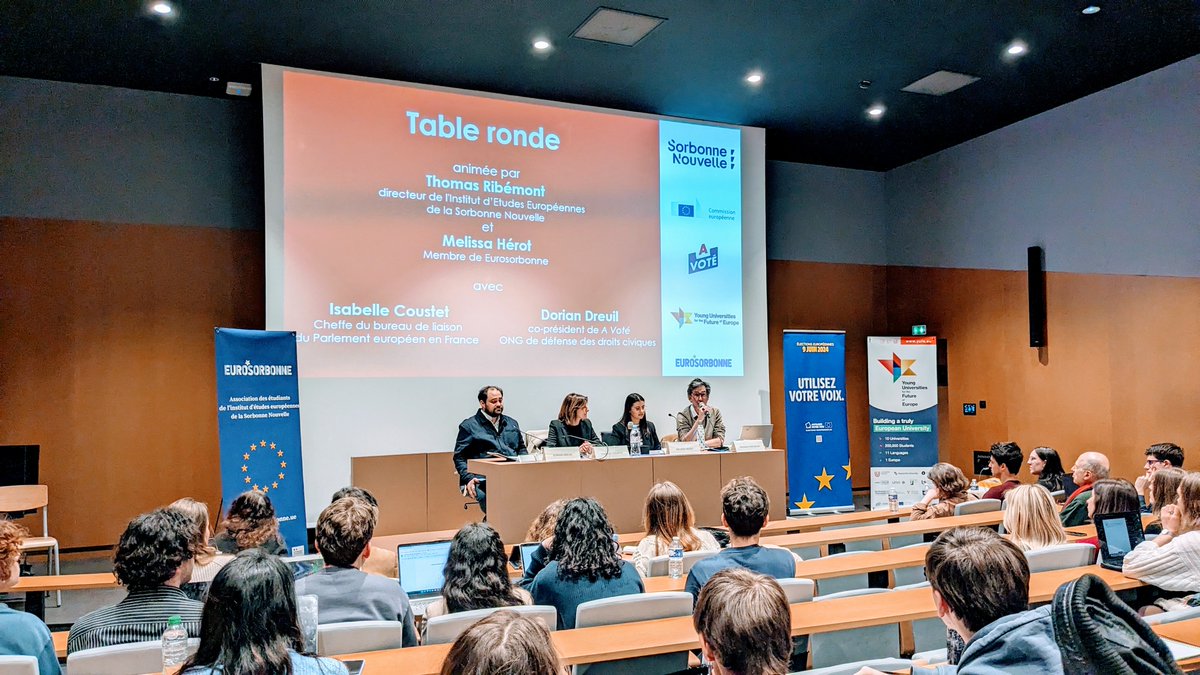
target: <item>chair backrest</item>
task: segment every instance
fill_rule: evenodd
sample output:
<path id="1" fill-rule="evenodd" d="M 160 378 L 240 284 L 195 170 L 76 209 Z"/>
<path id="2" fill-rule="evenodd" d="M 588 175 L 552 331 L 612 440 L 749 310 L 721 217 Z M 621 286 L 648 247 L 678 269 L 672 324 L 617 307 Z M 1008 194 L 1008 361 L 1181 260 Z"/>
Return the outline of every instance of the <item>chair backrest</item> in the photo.
<path id="1" fill-rule="evenodd" d="M 670 442 L 674 442 L 678 440 L 678 434 L 673 433 L 662 436 L 660 439 L 660 442 L 665 443 Z"/>
<path id="2" fill-rule="evenodd" d="M 11 485 L 9 486 L 0 486 L 0 512 L 10 512 L 29 511 L 44 508 L 48 503 L 48 489 L 46 485 Z"/>
<path id="3" fill-rule="evenodd" d="M 161 640 L 152 640 L 76 651 L 67 656 L 67 671 L 72 675 L 134 675 L 146 673 L 162 672 L 162 655 Z M 188 655 L 194 654 L 199 646 L 199 638 L 189 638 L 188 643 Z"/>
<path id="4" fill-rule="evenodd" d="M 814 580 L 799 578 L 776 579 L 783 589 L 788 600 L 789 604 L 811 601 L 814 599 L 815 591 L 815 584 Z"/>
<path id="5" fill-rule="evenodd" d="M 997 511 L 1001 510 L 1002 502 L 997 499 L 981 499 L 977 500 L 972 500 L 961 503 L 955 506 L 954 516 L 956 516 Z"/>
<path id="6" fill-rule="evenodd" d="M 15 656 L 5 655 L 0 657 L 0 675 L 39 675 L 39 665 L 36 657 L 30 656 Z"/>
<path id="7" fill-rule="evenodd" d="M 529 431 L 527 432 L 527 449 L 532 450 L 544 445 L 548 437 L 549 431 L 548 428 Z"/>
<path id="8" fill-rule="evenodd" d="M 810 646 L 813 668 L 822 668 L 859 661 L 864 658 L 875 659 L 898 658 L 900 654 L 900 636 L 898 623 L 824 633 L 810 635 Z M 835 599 L 892 592 L 888 589 L 867 588 L 852 590 L 814 598 L 815 603 Z"/>
<path id="9" fill-rule="evenodd" d="M 700 560 L 716 555 L 720 550 L 702 550 L 700 551 L 688 551 L 684 553 L 683 560 L 682 572 L 685 577 L 688 574 L 693 566 Z M 649 576 L 654 577 L 668 576 L 669 572 L 669 555 L 664 555 L 655 557 L 650 559 Z"/>
<path id="10" fill-rule="evenodd" d="M 817 584 L 817 591 L 820 597 L 852 590 L 867 588 L 869 584 L 869 575 L 865 573 L 854 574 L 832 577 L 820 580 Z M 869 551 L 848 551 L 826 556 L 824 558 L 829 559 L 866 554 Z"/>
<path id="11" fill-rule="evenodd" d="M 397 649 L 403 647 L 403 637 L 404 623 L 397 621 L 360 621 L 324 624 L 318 626 L 318 653 L 323 656 L 389 649 Z"/>
<path id="12" fill-rule="evenodd" d="M 918 583 L 926 580 L 924 565 L 917 566 L 897 568 L 893 570 L 894 587 L 900 587 Z M 917 543 L 899 548 L 907 548 L 928 547 L 932 544 L 926 543 Z"/>
<path id="13" fill-rule="evenodd" d="M 585 602 L 578 606 L 576 616 L 576 627 L 581 628 L 686 616 L 692 616 L 693 598 L 690 593 L 681 591 L 623 595 Z"/>
<path id="14" fill-rule="evenodd" d="M 862 667 L 870 667 L 885 672 L 894 672 L 911 669 L 914 662 L 908 659 L 886 658 L 860 661 L 804 671 L 802 675 L 855 675 Z"/>
<path id="15" fill-rule="evenodd" d="M 1026 552 L 1031 573 L 1042 572 L 1091 565 L 1095 563 L 1098 551 L 1096 547 L 1088 543 L 1066 543 Z"/>
<path id="16" fill-rule="evenodd" d="M 427 620 L 426 633 L 423 644 L 443 644 L 453 642 L 463 632 L 477 621 L 497 611 L 508 610 L 516 612 L 530 618 L 539 619 L 551 631 L 555 631 L 557 624 L 557 612 L 555 606 L 545 605 L 522 605 L 471 610 L 433 617 Z"/>
<path id="17" fill-rule="evenodd" d="M 1060 502 L 1065 501 L 1066 494 L 1065 490 L 1057 490 L 1050 493 L 1052 497 L 1056 502 Z"/>

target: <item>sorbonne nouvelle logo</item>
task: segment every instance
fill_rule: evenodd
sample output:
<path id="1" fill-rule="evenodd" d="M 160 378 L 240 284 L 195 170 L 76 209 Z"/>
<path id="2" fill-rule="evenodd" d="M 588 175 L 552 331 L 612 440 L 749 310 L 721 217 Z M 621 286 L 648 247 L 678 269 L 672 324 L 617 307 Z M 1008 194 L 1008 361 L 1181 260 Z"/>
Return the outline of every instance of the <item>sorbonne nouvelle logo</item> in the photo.
<path id="1" fill-rule="evenodd" d="M 897 381 L 902 377 L 916 377 L 916 373 L 911 368 L 917 359 L 902 359 L 897 355 L 894 352 L 891 359 L 881 359 L 877 362 L 892 374 L 893 383 Z"/>

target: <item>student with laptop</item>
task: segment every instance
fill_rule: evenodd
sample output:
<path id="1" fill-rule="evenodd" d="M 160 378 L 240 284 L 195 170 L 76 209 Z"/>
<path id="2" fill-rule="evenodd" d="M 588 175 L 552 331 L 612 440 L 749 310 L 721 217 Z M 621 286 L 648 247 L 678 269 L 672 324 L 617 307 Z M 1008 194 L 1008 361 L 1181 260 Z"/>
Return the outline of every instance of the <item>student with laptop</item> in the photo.
<path id="1" fill-rule="evenodd" d="M 1122 571 L 1127 576 L 1168 591 L 1200 591 L 1200 473 L 1190 472 L 1181 480 L 1176 503 L 1163 506 L 1161 513 L 1163 530 L 1155 539 L 1139 544 L 1125 556 Z"/>
<path id="2" fill-rule="evenodd" d="M 450 543 L 448 558 L 445 562 L 441 597 L 425 608 L 424 615 L 426 619 L 447 614 L 478 609 L 532 604 L 532 598 L 526 590 L 512 585 L 507 568 L 507 558 L 503 543 L 495 530 L 486 523 L 470 523 L 461 528 Z"/>
<path id="3" fill-rule="evenodd" d="M 348 497 L 336 501 L 320 513 L 316 528 L 316 544 L 326 566 L 321 570 L 296 582 L 296 595 L 316 594 L 318 601 L 318 621 L 323 624 L 359 621 L 403 621 L 403 646 L 414 646 L 419 642 L 408 597 L 401 585 L 380 576 L 367 574 L 361 570 L 365 558 L 370 555 L 370 543 L 375 526 L 376 512 L 366 502 Z"/>

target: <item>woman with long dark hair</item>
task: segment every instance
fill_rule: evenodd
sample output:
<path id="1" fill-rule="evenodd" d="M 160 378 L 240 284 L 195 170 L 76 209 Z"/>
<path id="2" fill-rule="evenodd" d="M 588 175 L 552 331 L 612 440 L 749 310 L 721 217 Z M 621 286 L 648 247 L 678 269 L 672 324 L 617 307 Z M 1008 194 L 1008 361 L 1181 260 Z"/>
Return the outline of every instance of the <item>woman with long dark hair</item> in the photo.
<path id="1" fill-rule="evenodd" d="M 1061 459 L 1057 451 L 1049 447 L 1041 446 L 1031 450 L 1027 463 L 1031 473 L 1037 478 L 1037 482 L 1051 492 L 1063 491 L 1065 473 Z"/>
<path id="2" fill-rule="evenodd" d="M 536 604 L 554 605 L 558 611 L 558 626 L 561 630 L 575 628 L 576 608 L 584 602 L 607 597 L 644 592 L 644 586 L 636 569 L 631 563 L 622 560 L 612 537 L 613 529 L 602 506 L 593 498 L 576 498 L 565 505 L 557 521 L 551 549 L 551 561 L 535 577 L 529 589 Z"/>
<path id="3" fill-rule="evenodd" d="M 478 609 L 533 604 L 529 592 L 512 585 L 507 569 L 507 558 L 503 543 L 497 532 L 486 523 L 471 523 L 462 527 L 452 540 L 448 559 L 445 565 L 442 597 L 427 607 L 424 615 L 426 619 L 446 614 Z"/>
<path id="4" fill-rule="evenodd" d="M 183 664 L 182 672 L 191 675 L 329 675 L 347 675 L 347 668 L 338 661 L 303 653 L 304 641 L 298 621 L 292 570 L 276 557 L 258 549 L 248 549 L 221 568 L 213 580 L 203 610 L 199 650 Z"/>
<path id="5" fill-rule="evenodd" d="M 620 421 L 614 424 L 611 432 L 614 445 L 629 445 L 631 425 L 637 425 L 641 437 L 643 454 L 661 450 L 661 442 L 657 434 L 654 424 L 647 419 L 645 400 L 639 393 L 630 393 L 625 400 L 624 411 Z"/>
<path id="6" fill-rule="evenodd" d="M 280 555 L 286 553 L 286 547 L 279 531 L 279 525 L 273 505 L 265 494 L 256 490 L 244 492 L 234 499 L 229 508 L 226 518 L 221 525 L 221 532 L 211 540 L 212 545 L 223 553 L 235 553 L 252 548 L 261 548 L 271 554 Z"/>

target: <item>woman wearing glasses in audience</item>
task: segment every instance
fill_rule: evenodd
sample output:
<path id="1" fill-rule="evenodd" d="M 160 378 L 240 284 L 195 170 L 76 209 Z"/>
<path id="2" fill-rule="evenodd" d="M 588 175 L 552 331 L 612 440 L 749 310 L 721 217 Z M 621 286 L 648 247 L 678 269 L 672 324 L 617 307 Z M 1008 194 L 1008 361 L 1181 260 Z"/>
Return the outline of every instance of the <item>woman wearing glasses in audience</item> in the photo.
<path id="1" fill-rule="evenodd" d="M 444 568 L 444 581 L 441 597 L 426 608 L 424 615 L 426 619 L 447 614 L 479 609 L 533 604 L 529 592 L 512 585 L 507 569 L 507 558 L 504 546 L 497 532 L 486 523 L 471 523 L 462 527 L 452 540 L 448 558 Z"/>
<path id="2" fill-rule="evenodd" d="M 614 445 L 630 445 L 631 426 L 636 426 L 640 431 L 642 455 L 661 450 L 661 443 L 653 423 L 646 418 L 645 400 L 639 393 L 632 393 L 627 396 L 621 420 L 613 425 L 611 433 Z"/>
<path id="3" fill-rule="evenodd" d="M 593 444 L 602 444 L 588 417 L 588 397 L 577 393 L 569 393 L 564 399 L 557 419 L 550 422 L 545 447 L 567 447 L 578 446 L 582 455 L 591 457 L 594 453 Z"/>
<path id="4" fill-rule="evenodd" d="M 181 672 L 190 675 L 261 673 L 301 675 L 348 675 L 347 667 L 338 661 L 304 653 L 304 642 L 297 616 L 297 606 L 292 570 L 280 559 L 261 550 L 252 548 L 242 552 L 219 571 L 213 580 L 203 610 L 199 650 L 185 662 Z"/>
<path id="5" fill-rule="evenodd" d="M 1048 547 L 1066 543 L 1067 535 L 1059 517 L 1058 506 L 1048 490 L 1039 484 L 1025 484 L 1012 489 L 1006 494 L 1003 527 L 1009 539 L 1023 551 L 1034 551 Z"/>
<path id="6" fill-rule="evenodd" d="M 1037 479 L 1037 483 L 1051 492 L 1064 491 L 1064 480 L 1065 474 L 1060 456 L 1052 447 L 1040 446 L 1031 451 L 1027 464 L 1031 472 Z"/>
<path id="7" fill-rule="evenodd" d="M 650 562 L 652 558 L 668 554 L 673 537 L 679 537 L 684 551 L 708 550 L 717 551 L 721 548 L 713 535 L 705 530 L 695 528 L 695 516 L 689 501 L 681 489 L 671 481 L 656 483 L 647 494 L 643 516 L 643 527 L 648 534 L 639 543 L 633 559 L 638 572 L 644 577 L 650 575 Z"/>
<path id="8" fill-rule="evenodd" d="M 927 492 L 922 499 L 912 506 L 911 520 L 917 520 L 953 516 L 957 505 L 976 498 L 968 493 L 969 483 L 960 468 L 948 463 L 937 463 L 930 470 L 928 476 L 933 485 Z"/>

